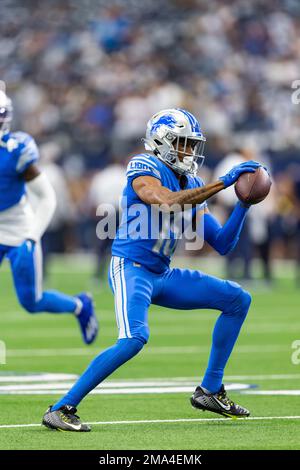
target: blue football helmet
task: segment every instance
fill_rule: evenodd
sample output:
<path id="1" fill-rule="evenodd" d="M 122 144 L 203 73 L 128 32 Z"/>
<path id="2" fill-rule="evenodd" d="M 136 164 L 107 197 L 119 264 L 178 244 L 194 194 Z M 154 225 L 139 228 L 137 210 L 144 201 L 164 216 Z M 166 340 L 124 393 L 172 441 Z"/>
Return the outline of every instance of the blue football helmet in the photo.
<path id="1" fill-rule="evenodd" d="M 157 113 L 148 121 L 146 133 L 146 137 L 143 141 L 146 149 L 152 151 L 156 156 L 167 164 L 179 174 L 189 174 L 196 175 L 198 168 L 203 164 L 204 158 L 203 152 L 206 139 L 203 135 L 198 121 L 189 111 L 179 109 L 169 109 L 163 110 Z M 187 149 L 192 149 L 192 153 L 187 153 Z"/>

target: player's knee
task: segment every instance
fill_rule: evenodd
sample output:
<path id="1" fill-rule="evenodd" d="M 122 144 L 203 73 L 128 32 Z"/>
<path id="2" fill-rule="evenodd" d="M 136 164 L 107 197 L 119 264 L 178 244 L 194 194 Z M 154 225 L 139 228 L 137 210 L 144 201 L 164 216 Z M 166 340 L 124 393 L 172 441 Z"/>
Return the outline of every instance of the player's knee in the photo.
<path id="1" fill-rule="evenodd" d="M 249 292 L 245 290 L 241 287 L 239 287 L 239 290 L 233 306 L 235 310 L 238 315 L 246 316 L 248 312 L 251 302 L 252 298 Z"/>
<path id="2" fill-rule="evenodd" d="M 242 289 L 241 298 L 241 300 L 242 306 L 244 310 L 248 311 L 248 310 L 250 306 L 252 301 L 252 297 L 250 293 L 247 291 Z"/>
<path id="3" fill-rule="evenodd" d="M 28 313 L 33 314 L 38 313 L 38 310 L 35 303 L 24 303 L 26 304 L 22 305 L 23 307 Z"/>
<path id="4" fill-rule="evenodd" d="M 37 308 L 37 304 L 34 299 L 31 298 L 27 296 L 19 296 L 19 301 L 21 305 L 27 312 L 32 314 L 37 313 L 38 309 Z"/>
<path id="5" fill-rule="evenodd" d="M 136 327 L 132 333 L 132 338 L 134 338 L 142 342 L 144 346 L 147 342 L 148 342 L 150 334 L 149 329 L 147 325 L 144 325 L 137 328 Z"/>
<path id="6" fill-rule="evenodd" d="M 138 354 L 143 347 L 145 343 L 140 338 L 132 337 L 130 338 L 123 338 L 118 340 L 117 344 L 121 344 L 126 349 L 126 353 L 129 359 L 130 358 Z"/>

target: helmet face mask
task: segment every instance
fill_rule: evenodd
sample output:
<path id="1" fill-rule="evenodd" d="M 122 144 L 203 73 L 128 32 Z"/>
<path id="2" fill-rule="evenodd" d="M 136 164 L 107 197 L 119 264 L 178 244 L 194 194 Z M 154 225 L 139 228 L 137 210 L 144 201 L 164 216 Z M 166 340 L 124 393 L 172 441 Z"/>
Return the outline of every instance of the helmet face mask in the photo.
<path id="1" fill-rule="evenodd" d="M 0 132 L 4 134 L 4 133 L 8 132 L 10 128 L 10 124 L 12 120 L 12 109 L 7 107 L 0 107 Z"/>
<path id="2" fill-rule="evenodd" d="M 183 172 L 184 175 L 186 171 L 187 172 L 192 174 L 196 173 L 198 168 L 202 166 L 204 159 L 203 153 L 205 142 L 205 138 L 187 137 L 183 137 L 175 136 L 175 140 L 173 142 L 173 149 L 169 153 L 175 157 L 174 168 L 176 170 L 180 173 Z"/>
<path id="3" fill-rule="evenodd" d="M 155 114 L 149 121 L 147 126 L 146 139 L 144 139 L 145 148 L 152 151 L 154 154 L 168 165 L 176 172 L 180 174 L 190 174 L 195 175 L 199 167 L 203 164 L 204 158 L 203 152 L 204 146 L 206 140 L 202 133 L 198 122 L 192 114 L 184 110 L 178 109 L 168 109 Z"/>

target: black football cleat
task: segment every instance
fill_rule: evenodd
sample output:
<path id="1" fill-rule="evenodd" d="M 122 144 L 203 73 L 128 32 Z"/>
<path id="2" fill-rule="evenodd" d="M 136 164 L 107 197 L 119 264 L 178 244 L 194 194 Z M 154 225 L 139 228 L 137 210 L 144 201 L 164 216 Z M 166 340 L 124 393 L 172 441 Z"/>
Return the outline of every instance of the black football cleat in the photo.
<path id="1" fill-rule="evenodd" d="M 222 385 L 220 391 L 214 394 L 210 393 L 205 393 L 201 386 L 198 386 L 195 391 L 190 400 L 193 407 L 200 409 L 204 411 L 208 411 L 220 414 L 226 417 L 237 418 L 241 418 L 248 417 L 251 413 L 245 408 L 244 408 L 230 400 L 225 391 L 224 385 Z"/>
<path id="2" fill-rule="evenodd" d="M 79 416 L 76 415 L 77 410 L 74 406 L 65 405 L 58 409 L 59 410 L 52 411 L 51 406 L 48 409 L 44 415 L 43 420 L 41 424 L 53 430 L 63 431 L 80 432 L 87 432 L 91 431 L 91 427 L 87 425 L 80 422 Z"/>

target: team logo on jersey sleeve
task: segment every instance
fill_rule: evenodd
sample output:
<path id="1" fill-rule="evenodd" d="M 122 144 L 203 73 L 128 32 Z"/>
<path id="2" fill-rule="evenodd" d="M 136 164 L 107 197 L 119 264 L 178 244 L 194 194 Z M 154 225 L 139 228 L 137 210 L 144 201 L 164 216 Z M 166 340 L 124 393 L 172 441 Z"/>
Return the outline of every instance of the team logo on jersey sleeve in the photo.
<path id="1" fill-rule="evenodd" d="M 150 160 L 149 161 L 144 157 L 139 157 L 141 158 L 136 158 L 130 161 L 127 168 L 127 177 L 134 175 L 137 173 L 149 173 L 154 175 L 160 178 L 160 173 L 157 167 L 156 163 Z"/>

